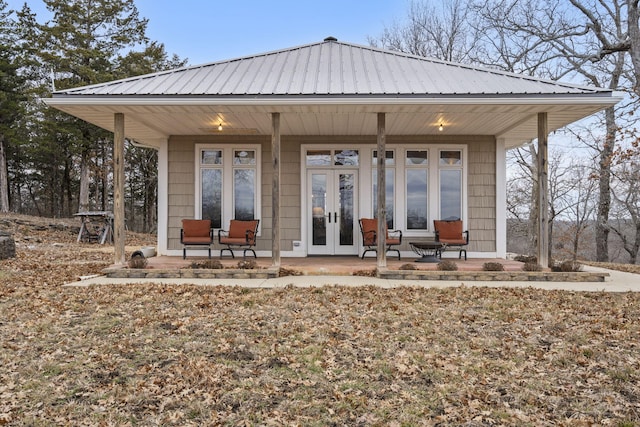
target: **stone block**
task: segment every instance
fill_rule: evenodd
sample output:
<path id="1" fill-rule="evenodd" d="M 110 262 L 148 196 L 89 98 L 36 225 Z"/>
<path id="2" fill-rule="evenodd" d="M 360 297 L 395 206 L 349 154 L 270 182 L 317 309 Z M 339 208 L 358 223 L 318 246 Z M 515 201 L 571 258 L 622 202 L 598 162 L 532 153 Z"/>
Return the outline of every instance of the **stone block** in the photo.
<path id="1" fill-rule="evenodd" d="M 7 259 L 15 257 L 16 253 L 15 246 L 15 242 L 13 236 L 9 233 L 4 231 L 0 231 L 0 259 Z"/>

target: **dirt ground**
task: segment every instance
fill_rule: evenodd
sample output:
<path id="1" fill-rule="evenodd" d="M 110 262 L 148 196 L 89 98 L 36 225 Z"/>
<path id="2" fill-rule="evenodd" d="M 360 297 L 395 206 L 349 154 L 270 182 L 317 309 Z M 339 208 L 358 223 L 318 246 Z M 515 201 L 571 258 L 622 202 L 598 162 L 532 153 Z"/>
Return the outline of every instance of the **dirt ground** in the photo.
<path id="1" fill-rule="evenodd" d="M 16 216 L 0 216 L 0 227 L 15 234 L 18 257 L 0 262 L 0 425 L 313 425 L 396 426 L 429 425 L 640 426 L 640 295 L 462 287 L 451 289 L 343 287 L 264 289 L 206 286 L 135 285 L 70 288 L 61 285 L 100 271 L 112 262 L 112 253 L 99 245 L 75 243 L 79 223 L 73 220 L 55 220 Z M 154 236 L 128 234 L 127 245 L 134 247 L 153 244 Z"/>

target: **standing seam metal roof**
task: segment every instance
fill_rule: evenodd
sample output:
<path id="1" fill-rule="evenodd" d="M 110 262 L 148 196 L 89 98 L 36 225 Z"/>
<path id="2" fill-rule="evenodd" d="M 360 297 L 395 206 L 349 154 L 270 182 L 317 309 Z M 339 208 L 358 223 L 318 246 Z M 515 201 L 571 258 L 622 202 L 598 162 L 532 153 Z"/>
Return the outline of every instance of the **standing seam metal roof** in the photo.
<path id="1" fill-rule="evenodd" d="M 143 96 L 150 95 L 177 96 L 275 96 L 375 95 L 379 96 L 438 95 L 511 95 L 592 94 L 611 91 L 551 81 L 484 68 L 475 67 L 342 42 L 329 38 L 322 42 L 235 59 L 140 76 L 117 81 L 55 92 L 53 96 L 70 95 Z"/>

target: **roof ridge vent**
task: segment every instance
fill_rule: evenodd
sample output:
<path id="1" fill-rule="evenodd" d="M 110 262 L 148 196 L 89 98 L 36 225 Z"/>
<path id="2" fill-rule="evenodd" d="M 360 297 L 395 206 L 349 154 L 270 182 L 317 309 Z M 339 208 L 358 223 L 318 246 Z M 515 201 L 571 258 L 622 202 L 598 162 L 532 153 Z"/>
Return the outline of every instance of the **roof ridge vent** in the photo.
<path id="1" fill-rule="evenodd" d="M 329 36 L 324 39 L 324 42 L 333 42 L 337 41 L 337 38 L 333 37 L 334 36 Z"/>

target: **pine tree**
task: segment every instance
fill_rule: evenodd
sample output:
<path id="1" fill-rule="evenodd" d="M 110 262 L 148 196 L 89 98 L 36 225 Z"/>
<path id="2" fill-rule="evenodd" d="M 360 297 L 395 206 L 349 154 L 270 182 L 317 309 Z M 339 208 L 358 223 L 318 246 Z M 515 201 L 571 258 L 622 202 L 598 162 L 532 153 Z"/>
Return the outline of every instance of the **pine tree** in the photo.
<path id="1" fill-rule="evenodd" d="M 7 157 L 11 150 L 11 142 L 16 134 L 16 123 L 21 110 L 21 102 L 24 98 L 23 94 L 26 82 L 24 78 L 19 75 L 16 57 L 15 21 L 11 18 L 12 12 L 8 10 L 6 2 L 0 0 L 0 212 L 9 212 L 10 206 L 8 169 L 7 164 Z"/>

